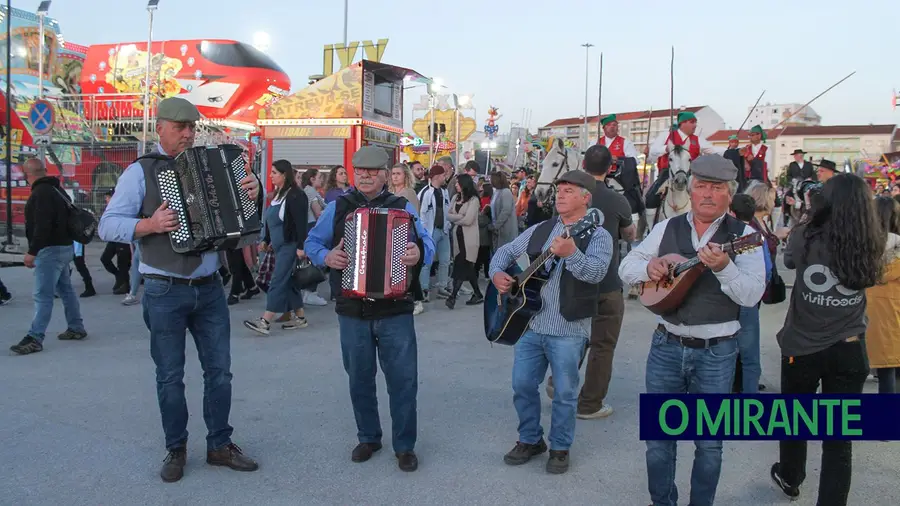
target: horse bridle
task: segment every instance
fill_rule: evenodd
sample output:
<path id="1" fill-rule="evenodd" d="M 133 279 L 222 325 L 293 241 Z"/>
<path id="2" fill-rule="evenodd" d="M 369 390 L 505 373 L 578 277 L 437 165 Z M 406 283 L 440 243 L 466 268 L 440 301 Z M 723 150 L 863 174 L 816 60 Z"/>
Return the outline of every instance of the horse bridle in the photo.
<path id="1" fill-rule="evenodd" d="M 549 203 L 550 199 L 555 196 L 555 187 L 554 183 L 563 172 L 563 170 L 569 168 L 569 158 L 567 149 L 563 149 L 562 152 L 563 160 L 559 165 L 556 172 L 549 182 L 536 182 L 535 187 L 545 185 L 550 186 L 550 191 L 548 191 L 545 205 Z"/>

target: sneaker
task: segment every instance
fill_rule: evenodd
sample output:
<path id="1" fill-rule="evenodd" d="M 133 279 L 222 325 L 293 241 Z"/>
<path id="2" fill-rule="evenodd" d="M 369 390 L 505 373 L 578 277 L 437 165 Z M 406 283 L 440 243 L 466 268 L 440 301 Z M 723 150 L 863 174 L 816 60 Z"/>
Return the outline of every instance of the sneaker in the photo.
<path id="1" fill-rule="evenodd" d="M 20 355 L 25 355 L 40 352 L 43 348 L 41 343 L 31 336 L 25 336 L 19 343 L 10 347 L 10 350 L 14 353 Z"/>
<path id="2" fill-rule="evenodd" d="M 430 291 L 428 290 L 423 290 L 423 303 L 427 303 L 431 302 Z"/>
<path id="3" fill-rule="evenodd" d="M 451 292 L 443 288 L 439 288 L 437 291 L 437 297 L 442 299 L 446 299 L 451 297 Z"/>
<path id="4" fill-rule="evenodd" d="M 424 306 L 423 301 L 415 301 L 414 304 L 414 308 L 413 315 L 418 315 L 423 313 L 424 311 Z"/>
<path id="5" fill-rule="evenodd" d="M 116 288 L 114 288 L 113 293 L 115 295 L 123 295 L 128 294 L 131 290 L 130 284 L 126 283 Z"/>
<path id="6" fill-rule="evenodd" d="M 586 420 L 593 419 L 605 418 L 611 415 L 614 411 L 612 407 L 608 404 L 604 404 L 598 411 L 590 413 L 583 413 L 579 411 L 576 415 L 577 418 Z"/>
<path id="7" fill-rule="evenodd" d="M 10 293 L 4 293 L 6 294 L 0 295 L 0 306 L 6 305 L 10 303 L 11 302 L 13 297 Z"/>
<path id="8" fill-rule="evenodd" d="M 329 303 L 315 292 L 304 292 L 303 296 L 303 300 L 304 304 L 314 306 L 325 306 Z"/>
<path id="9" fill-rule="evenodd" d="M 227 305 L 230 306 L 234 305 L 239 303 L 239 297 L 236 295 L 234 295 L 233 294 L 228 296 L 227 301 Z"/>
<path id="10" fill-rule="evenodd" d="M 508 465 L 516 466 L 525 464 L 534 457 L 547 451 L 547 447 L 546 444 L 542 438 L 538 443 L 532 444 L 517 442 L 514 448 L 507 453 L 504 457 L 504 462 Z"/>
<path id="11" fill-rule="evenodd" d="M 248 300 L 252 299 L 252 297 L 261 293 L 260 289 L 258 287 L 254 287 L 249 290 L 246 291 L 240 298 L 244 300 Z"/>
<path id="12" fill-rule="evenodd" d="M 124 299 L 123 298 L 122 304 L 126 306 L 132 306 L 137 304 L 141 301 L 135 296 L 129 293 L 129 295 L 128 293 Z"/>
<path id="13" fill-rule="evenodd" d="M 293 316 L 289 321 L 282 324 L 281 328 L 285 330 L 295 330 L 305 328 L 308 326 L 308 322 L 305 316 Z"/>
<path id="14" fill-rule="evenodd" d="M 459 294 L 464 295 L 472 295 L 473 293 L 472 289 L 465 286 L 461 286 L 463 287 L 460 287 Z"/>
<path id="15" fill-rule="evenodd" d="M 92 285 L 88 285 L 85 289 L 79 296 L 81 298 L 87 298 L 95 296 L 97 294 L 93 286 Z"/>
<path id="16" fill-rule="evenodd" d="M 270 323 L 266 320 L 261 317 L 254 320 L 246 320 L 243 322 L 245 327 L 258 333 L 264 335 L 270 335 Z"/>
<path id="17" fill-rule="evenodd" d="M 470 305 L 469 306 L 482 304 L 484 301 L 484 297 L 481 295 L 472 295 L 472 296 L 466 303 L 466 305 Z"/>
<path id="18" fill-rule="evenodd" d="M 59 334 L 58 337 L 59 340 L 81 340 L 85 339 L 88 335 L 86 331 L 78 331 L 71 329 L 67 329 L 67 330 Z"/>
<path id="19" fill-rule="evenodd" d="M 776 463 L 771 466 L 770 475 L 774 483 L 782 490 L 784 494 L 791 498 L 792 501 L 798 499 L 800 495 L 799 486 L 793 486 L 788 484 L 781 476 L 780 463 Z"/>
<path id="20" fill-rule="evenodd" d="M 564 451 L 550 450 L 550 455 L 546 465 L 546 472 L 550 474 L 563 474 L 569 470 L 569 451 Z"/>

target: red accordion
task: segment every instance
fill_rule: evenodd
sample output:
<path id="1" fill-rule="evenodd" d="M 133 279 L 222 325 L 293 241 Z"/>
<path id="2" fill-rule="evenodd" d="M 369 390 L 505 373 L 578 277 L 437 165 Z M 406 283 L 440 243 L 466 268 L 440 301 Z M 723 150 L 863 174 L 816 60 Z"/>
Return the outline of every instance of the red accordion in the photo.
<path id="1" fill-rule="evenodd" d="M 405 252 L 408 243 L 414 241 L 415 231 L 411 214 L 402 209 L 372 208 L 360 208 L 347 216 L 345 222 L 343 247 L 349 258 L 349 265 L 343 270 L 341 287 L 343 297 L 359 299 L 396 299 L 405 297 L 409 288 L 411 269 L 402 263 L 400 259 Z"/>

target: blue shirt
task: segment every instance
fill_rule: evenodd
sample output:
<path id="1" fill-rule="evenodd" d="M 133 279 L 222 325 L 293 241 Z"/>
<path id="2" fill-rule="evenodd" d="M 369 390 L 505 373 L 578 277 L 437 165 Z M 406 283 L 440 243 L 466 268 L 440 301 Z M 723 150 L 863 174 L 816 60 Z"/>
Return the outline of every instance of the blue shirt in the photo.
<path id="1" fill-rule="evenodd" d="M 324 266 L 326 256 L 332 248 L 334 225 L 334 218 L 336 201 L 328 203 L 318 219 L 314 228 L 310 231 L 304 244 L 304 252 L 316 266 Z M 408 201 L 405 210 L 413 216 L 417 234 L 424 244 L 424 265 L 430 265 L 434 252 L 434 245 L 433 240 L 423 226 L 414 207 Z"/>
<path id="2" fill-rule="evenodd" d="M 560 306 L 560 286 L 562 270 L 567 269 L 577 280 L 598 285 L 605 276 L 612 258 L 613 244 L 611 235 L 604 228 L 596 228 L 584 253 L 578 248 L 571 256 L 556 262 L 551 258 L 544 267 L 554 266 L 550 276 L 541 291 L 542 308 L 529 323 L 529 327 L 534 333 L 564 337 L 589 337 L 592 318 L 587 318 L 575 321 L 568 321 L 562 316 Z M 538 225 L 533 225 L 511 242 L 499 248 L 492 258 L 489 271 L 491 278 L 496 274 L 505 270 L 527 252 L 527 247 L 533 233 Z M 562 235 L 564 227 L 558 217 L 552 219 L 557 221 L 542 249 L 548 249 L 554 238 Z"/>
<path id="3" fill-rule="evenodd" d="M 143 169 L 139 163 L 135 162 L 126 168 L 118 180 L 114 193 L 101 218 L 98 229 L 100 238 L 108 242 L 130 243 L 136 240 L 134 236 L 135 228 L 140 219 L 140 215 L 146 193 L 146 183 Z M 215 273 L 220 267 L 219 252 L 203 252 L 201 264 L 189 277 L 194 278 L 209 276 Z M 183 277 L 182 275 L 161 270 L 150 266 L 141 261 L 138 271 L 143 274 L 152 274 L 170 277 Z M 164 154 L 160 146 L 159 153 Z"/>

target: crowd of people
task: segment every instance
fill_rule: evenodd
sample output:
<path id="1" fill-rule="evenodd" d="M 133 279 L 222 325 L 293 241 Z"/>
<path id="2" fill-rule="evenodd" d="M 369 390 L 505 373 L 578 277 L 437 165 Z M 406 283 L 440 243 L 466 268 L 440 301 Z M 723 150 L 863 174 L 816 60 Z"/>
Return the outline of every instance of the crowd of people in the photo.
<path id="1" fill-rule="evenodd" d="M 264 225 L 258 246 L 189 256 L 172 250 L 168 234 L 178 228 L 177 215 L 160 197 L 154 175 L 166 160 L 192 146 L 199 112 L 186 100 L 171 98 L 160 102 L 157 121 L 158 148 L 124 170 L 100 220 L 99 236 L 108 243 L 101 262 L 115 278 L 114 292 L 128 305 L 136 303 L 139 286 L 150 343 L 167 456 L 159 474 L 166 483 L 182 479 L 186 462 L 188 413 L 183 384 L 187 330 L 194 339 L 203 371 L 207 464 L 254 472 L 259 465 L 232 441 L 229 306 L 265 291 L 265 307 L 260 317 L 243 322 L 247 330 L 266 335 L 277 321 L 283 331 L 308 328 L 305 305 L 335 305 L 342 357 L 358 433 L 350 460 L 361 464 L 383 448 L 376 387 L 377 364 L 384 372 L 390 403 L 393 452 L 402 471 L 416 471 L 418 373 L 415 316 L 438 298 L 452 311 L 462 294 L 470 306 L 484 303 L 483 276 L 502 294 L 515 289 L 511 268 L 524 256 L 533 262 L 549 250 L 550 258 L 536 267 L 545 277 L 540 307 L 516 343 L 511 376 L 512 402 L 518 417 L 516 445 L 502 457 L 507 465 L 523 465 L 549 450 L 546 471 L 556 475 L 569 470 L 577 420 L 611 417 L 614 409 L 607 402 L 615 351 L 624 318 L 626 285 L 660 282 L 670 274 L 670 254 L 699 258 L 705 269 L 677 308 L 661 316 L 651 335 L 645 375 L 647 393 L 757 393 L 760 389 L 760 306 L 787 302 L 787 314 L 777 338 L 782 353 L 780 390 L 785 393 L 861 393 L 868 374 L 874 369 L 881 393 L 895 393 L 900 367 L 900 205 L 889 188 L 876 196 L 864 180 L 821 161 L 815 177 L 798 152 L 796 179 L 783 195 L 766 177 L 759 179 L 719 153 L 691 153 L 690 211 L 660 222 L 639 238 L 630 202 L 607 183 L 617 155 L 604 144 L 593 145 L 584 154 L 583 170 L 564 171 L 556 181 L 552 207 L 535 198 L 536 178 L 526 170 L 484 176 L 475 161 L 456 169 L 451 158 L 441 158 L 427 170 L 420 162 L 394 164 L 385 149 L 365 145 L 353 155 L 353 185 L 345 167 L 297 172 L 288 160 L 275 160 L 268 169 L 274 190 L 267 205 L 257 176 L 248 176 L 241 184 L 256 204 Z M 34 269 L 35 314 L 29 332 L 11 351 L 22 356 L 41 351 L 56 296 L 63 302 L 68 327 L 58 338 L 81 341 L 87 334 L 70 276 L 71 262 L 85 278 L 84 298 L 95 295 L 81 245 L 75 244 L 66 227 L 70 199 L 38 159 L 24 164 L 33 191 L 26 207 L 27 267 Z M 343 294 L 340 279 L 350 260 L 344 248 L 344 217 L 365 206 L 403 210 L 415 217 L 415 239 L 408 243 L 399 259 L 412 273 L 409 294 L 401 299 L 360 299 Z M 824 441 L 818 504 L 846 505 L 851 481 L 852 444 L 848 441 Z M 673 441 L 647 441 L 646 466 L 649 493 L 655 506 L 674 506 L 679 499 L 675 479 L 677 444 Z M 722 441 L 696 441 L 689 503 L 713 505 L 722 465 Z M 769 475 L 780 490 L 795 499 L 806 476 L 806 441 L 783 441 Z M 739 254 L 724 251 L 722 244 L 757 231 L 764 237 L 763 247 Z M 601 227 L 572 238 L 565 232 L 587 217 L 593 207 L 603 215 Z M 542 428 L 540 387 L 550 369 L 545 392 L 552 400 L 548 438 Z M 779 252 L 785 268 L 798 271 L 790 296 L 777 268 Z M 775 223 L 780 199 L 790 212 L 787 224 Z M 9 291 L 0 282 L 0 304 L 10 301 Z M 302 285 L 297 270 L 305 270 L 311 281 Z M 749 153 L 764 161 L 763 149 Z"/>

